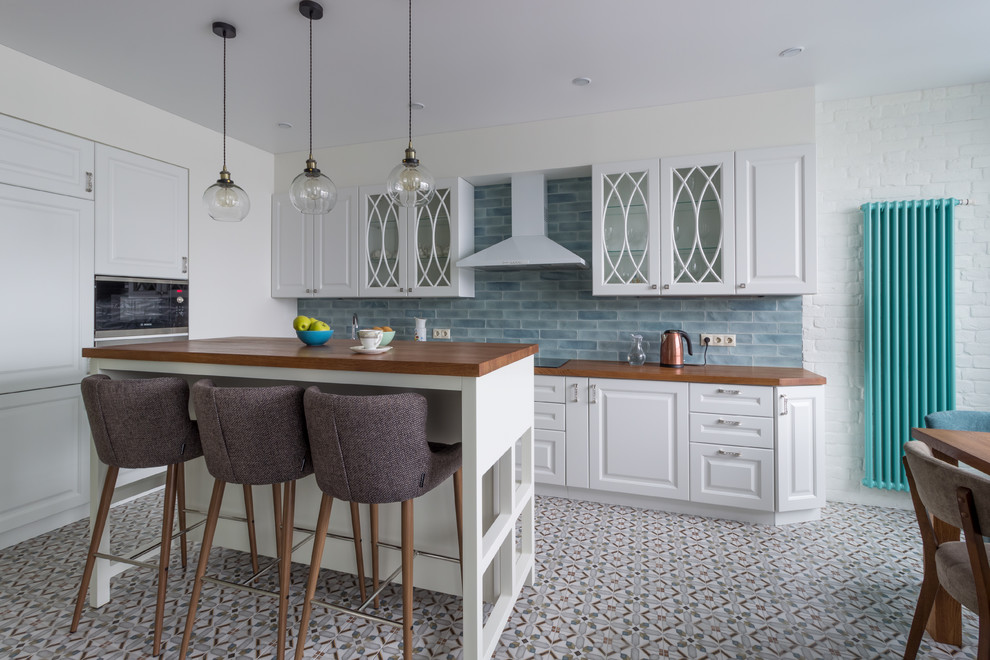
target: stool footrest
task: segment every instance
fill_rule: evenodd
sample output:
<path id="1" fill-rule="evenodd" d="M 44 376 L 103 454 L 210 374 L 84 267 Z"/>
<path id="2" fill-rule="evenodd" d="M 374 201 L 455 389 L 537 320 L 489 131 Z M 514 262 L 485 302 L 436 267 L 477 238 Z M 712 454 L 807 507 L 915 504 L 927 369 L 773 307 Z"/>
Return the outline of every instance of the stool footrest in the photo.
<path id="1" fill-rule="evenodd" d="M 395 626 L 401 628 L 403 624 L 401 622 L 367 613 L 359 610 L 329 603 L 315 599 L 310 602 L 332 610 L 373 621 L 378 623 Z"/>
<path id="2" fill-rule="evenodd" d="M 92 555 L 98 558 L 116 562 L 130 564 L 130 565 L 154 569 L 158 569 L 158 563 L 148 562 L 121 556 L 113 555 L 97 552 Z M 134 556 L 140 556 L 147 553 L 149 551 L 145 551 Z"/>

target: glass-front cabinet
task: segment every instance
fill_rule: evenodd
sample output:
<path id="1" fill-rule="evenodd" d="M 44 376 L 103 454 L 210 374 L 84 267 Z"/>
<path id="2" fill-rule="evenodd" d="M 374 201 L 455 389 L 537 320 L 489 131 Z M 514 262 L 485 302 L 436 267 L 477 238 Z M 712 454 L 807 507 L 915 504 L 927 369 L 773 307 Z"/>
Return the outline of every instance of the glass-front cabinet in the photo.
<path id="1" fill-rule="evenodd" d="M 474 238 L 473 207 L 474 201 L 473 186 L 460 178 L 438 182 L 436 193 L 427 205 L 412 210 L 392 204 L 384 194 L 384 186 L 361 187 L 360 278 L 360 295 L 364 297 L 474 297 L 474 274 L 472 270 L 455 268 L 455 262 L 472 251 Z"/>
<path id="2" fill-rule="evenodd" d="M 593 165 L 593 295 L 658 295 L 660 275 L 659 201 L 659 160 Z"/>
<path id="3" fill-rule="evenodd" d="M 660 232 L 661 246 L 662 294 L 679 295 L 732 295 L 735 287 L 735 241 L 733 152 L 699 156 L 664 158 L 660 160 L 661 186 Z"/>

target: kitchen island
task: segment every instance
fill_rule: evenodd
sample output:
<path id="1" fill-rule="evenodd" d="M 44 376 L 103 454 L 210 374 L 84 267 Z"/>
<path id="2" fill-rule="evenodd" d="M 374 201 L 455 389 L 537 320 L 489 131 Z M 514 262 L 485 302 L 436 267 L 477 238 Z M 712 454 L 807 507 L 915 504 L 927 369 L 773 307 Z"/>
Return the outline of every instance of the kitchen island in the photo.
<path id="1" fill-rule="evenodd" d="M 358 355 L 349 349 L 357 342 L 339 338 L 321 346 L 304 346 L 297 339 L 238 337 L 83 349 L 83 356 L 91 359 L 90 371 L 116 378 L 179 375 L 192 383 L 201 378 L 212 378 L 219 386 L 262 386 L 280 382 L 319 386 L 323 391 L 358 394 L 407 391 L 421 392 L 429 402 L 428 433 L 431 441 L 463 443 L 463 514 L 464 536 L 463 587 L 456 565 L 434 559 L 427 554 L 416 559 L 416 586 L 463 595 L 465 658 L 490 658 L 523 584 L 532 584 L 534 566 L 533 453 L 534 386 L 533 356 L 539 347 L 525 344 L 393 342 L 391 351 L 375 355 Z M 416 548 L 433 554 L 457 556 L 453 508 L 449 489 L 440 487 L 417 500 Z M 201 458 L 187 465 L 187 506 L 205 510 L 212 481 Z M 296 521 L 314 525 L 321 495 L 313 477 L 308 477 L 298 483 Z M 255 503 L 260 549 L 274 556 L 274 534 L 262 488 Z M 109 578 L 123 568 L 101 559 L 94 574 L 91 597 L 97 607 L 109 600 Z M 219 527 L 215 543 L 246 551 L 247 538 L 239 526 Z M 398 506 L 382 508 L 381 525 L 383 540 L 395 540 L 399 534 Z M 347 551 L 327 551 L 323 566 L 355 572 Z M 96 503 L 106 469 L 91 453 L 91 501 Z M 331 531 L 349 529 L 344 506 L 331 521 Z M 308 543 L 295 559 L 308 564 Z M 234 500 L 224 503 L 224 511 L 237 514 Z M 483 618 L 484 600 L 492 604 L 486 622 Z M 386 573 L 388 563 L 399 558 L 385 554 Z M 101 550 L 106 552 L 110 542 L 107 534 Z"/>

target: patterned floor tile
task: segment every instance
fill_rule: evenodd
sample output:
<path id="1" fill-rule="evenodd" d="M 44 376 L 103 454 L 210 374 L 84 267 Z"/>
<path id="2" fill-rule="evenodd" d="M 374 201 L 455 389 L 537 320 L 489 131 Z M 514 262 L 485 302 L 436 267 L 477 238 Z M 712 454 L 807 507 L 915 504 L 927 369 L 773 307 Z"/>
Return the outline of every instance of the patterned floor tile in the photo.
<path id="1" fill-rule="evenodd" d="M 601 659 L 712 658 L 787 658 L 856 659 L 897 657 L 902 653 L 920 583 L 922 555 L 912 512 L 832 503 L 819 521 L 772 527 L 550 497 L 536 498 L 537 573 L 533 586 L 524 588 L 495 650 L 495 658 Z M 149 658 L 154 612 L 154 571 L 131 570 L 113 579 L 114 600 L 98 610 L 86 606 L 78 633 L 68 633 L 89 527 L 84 520 L 0 551 L 0 658 Z M 274 598 L 206 585 L 196 619 L 189 658 L 271 658 L 277 641 L 276 604 Z M 308 625 L 304 658 L 401 658 L 401 630 L 317 607 Z M 459 598 L 416 589 L 414 658 L 461 659 L 462 610 Z M 177 658 L 192 584 L 195 559 L 182 571 L 175 546 L 167 593 L 163 658 Z M 130 547 L 155 540 L 161 493 L 114 508 L 115 544 Z M 359 597 L 356 576 L 323 570 L 316 598 L 353 605 Z M 943 659 L 975 657 L 976 616 L 964 611 L 964 647 L 958 648 L 923 641 L 919 657 Z M 210 554 L 209 573 L 237 581 L 251 573 L 248 555 L 218 547 Z M 289 651 L 295 647 L 306 566 L 294 565 L 287 635 Z M 378 616 L 401 618 L 401 590 L 391 585 L 382 593 Z M 259 588 L 278 589 L 274 572 L 259 580 Z M 190 558 L 198 557 L 198 546 L 190 544 Z"/>

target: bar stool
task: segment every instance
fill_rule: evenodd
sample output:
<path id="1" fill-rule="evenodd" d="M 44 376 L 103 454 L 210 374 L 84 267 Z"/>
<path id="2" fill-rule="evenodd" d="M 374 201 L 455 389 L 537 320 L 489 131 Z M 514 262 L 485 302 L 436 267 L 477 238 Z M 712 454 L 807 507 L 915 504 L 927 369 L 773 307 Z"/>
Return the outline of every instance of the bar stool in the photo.
<path id="1" fill-rule="evenodd" d="M 186 534 L 200 524 L 186 528 L 183 462 L 203 455 L 196 423 L 188 415 L 189 389 L 185 380 L 176 377 L 112 380 L 107 375 L 93 375 L 82 380 L 81 389 L 95 447 L 100 461 L 108 466 L 70 629 L 73 634 L 77 630 L 96 559 L 100 558 L 158 569 L 156 611 L 154 629 L 154 655 L 160 654 L 166 586 L 172 537 L 179 536 L 181 540 L 181 565 L 186 566 Z M 120 468 L 149 468 L 167 466 L 161 542 L 123 556 L 99 552 Z M 252 505 L 249 490 L 245 487 L 246 519 L 252 551 L 252 563 L 257 566 L 257 558 Z M 140 559 L 157 548 L 160 549 L 158 566 Z M 179 531 L 172 535 L 176 498 L 179 506 Z"/>
<path id="2" fill-rule="evenodd" d="M 187 655 L 203 582 L 279 596 L 277 658 L 284 658 L 294 518 L 296 480 L 312 474 L 303 408 L 303 389 L 295 386 L 236 388 L 217 388 L 209 378 L 193 384 L 192 399 L 199 426 L 207 469 L 215 480 L 179 658 Z M 277 520 L 279 590 L 277 594 L 250 587 L 251 583 L 272 564 L 241 584 L 206 576 L 206 569 L 215 532 L 224 490 L 227 483 L 251 485 L 272 485 L 276 492 L 280 483 L 283 490 L 281 517 Z M 357 564 L 363 593 L 363 562 L 360 543 L 360 528 L 356 505 L 351 511 Z"/>
<path id="3" fill-rule="evenodd" d="M 372 526 L 374 598 L 378 596 L 377 504 L 401 502 L 401 562 L 403 601 L 403 643 L 405 660 L 412 657 L 413 525 L 413 499 L 430 491 L 454 475 L 455 506 L 460 560 L 462 555 L 461 480 L 462 447 L 460 443 L 449 445 L 428 442 L 426 436 L 427 402 L 423 396 L 413 393 L 367 396 L 345 396 L 323 393 L 315 386 L 307 389 L 304 398 L 306 420 L 317 483 L 323 492 L 295 655 L 296 660 L 302 657 L 312 604 L 328 605 L 314 600 L 314 596 L 333 499 L 370 504 L 372 508 Z M 332 607 L 381 622 L 396 623 L 358 611 Z"/>

